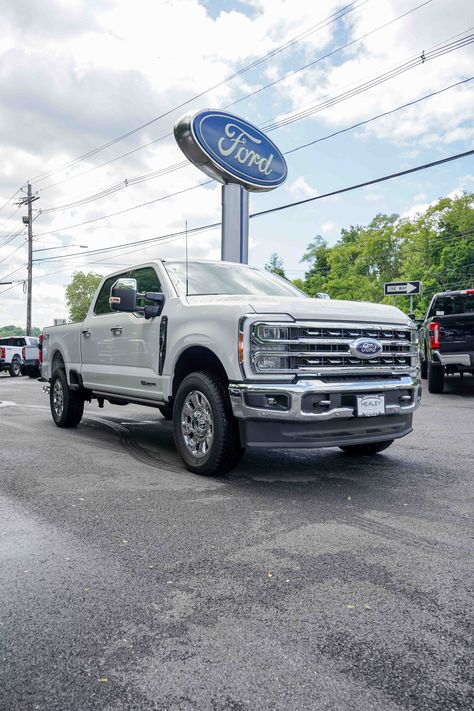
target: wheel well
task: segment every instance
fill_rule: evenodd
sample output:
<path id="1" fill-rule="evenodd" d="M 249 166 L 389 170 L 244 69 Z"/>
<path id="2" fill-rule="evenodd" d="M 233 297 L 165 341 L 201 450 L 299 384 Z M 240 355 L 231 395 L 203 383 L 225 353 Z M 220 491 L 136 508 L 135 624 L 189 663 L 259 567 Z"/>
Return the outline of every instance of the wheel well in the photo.
<path id="1" fill-rule="evenodd" d="M 204 370 L 209 371 L 220 377 L 225 384 L 229 381 L 224 367 L 218 357 L 210 349 L 200 346 L 193 346 L 184 351 L 180 356 L 176 364 L 173 380 L 172 395 L 175 396 L 180 384 L 185 377 L 193 372 Z"/>
<path id="2" fill-rule="evenodd" d="M 64 360 L 60 352 L 56 351 L 53 356 L 52 360 L 51 371 L 51 376 L 55 371 L 56 369 L 61 368 L 65 368 Z"/>

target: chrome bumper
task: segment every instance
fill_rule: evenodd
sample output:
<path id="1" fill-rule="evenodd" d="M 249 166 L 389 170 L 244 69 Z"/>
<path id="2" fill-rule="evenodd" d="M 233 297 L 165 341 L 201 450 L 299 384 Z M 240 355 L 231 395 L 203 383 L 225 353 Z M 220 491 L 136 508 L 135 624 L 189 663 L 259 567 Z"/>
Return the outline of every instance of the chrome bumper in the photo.
<path id="1" fill-rule="evenodd" d="M 460 365 L 468 367 L 472 366 L 471 365 L 471 358 L 469 353 L 455 353 L 445 354 L 438 351 L 434 351 L 433 354 L 439 361 L 443 365 Z"/>
<path id="2" fill-rule="evenodd" d="M 403 415 L 412 413 L 421 404 L 421 382 L 418 377 L 402 376 L 396 380 L 382 380 L 351 382 L 324 382 L 320 380 L 302 380 L 295 383 L 281 384 L 259 383 L 230 383 L 229 394 L 234 416 L 239 419 L 250 420 L 260 419 L 308 422 L 326 421 L 338 418 L 345 419 L 356 417 L 355 407 L 344 406 L 331 407 L 330 399 L 319 402 L 322 407 L 327 406 L 327 410 L 320 412 L 309 412 L 303 409 L 303 398 L 308 395 L 332 394 L 351 395 L 373 393 L 393 393 L 396 397 L 396 391 L 409 391 L 409 394 L 401 394 L 397 403 L 386 404 L 386 415 L 396 414 Z M 269 397 L 281 395 L 287 395 L 289 399 L 289 406 L 286 410 L 250 406 L 247 401 L 248 394 L 265 395 Z"/>

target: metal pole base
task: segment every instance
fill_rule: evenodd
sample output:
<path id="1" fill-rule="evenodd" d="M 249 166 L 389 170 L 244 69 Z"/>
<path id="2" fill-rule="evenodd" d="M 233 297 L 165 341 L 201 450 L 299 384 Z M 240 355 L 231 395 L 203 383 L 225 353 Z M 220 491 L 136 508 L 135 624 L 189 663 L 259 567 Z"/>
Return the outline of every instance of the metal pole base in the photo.
<path id="1" fill-rule="evenodd" d="M 231 261 L 241 263 L 248 263 L 248 242 L 249 220 L 249 208 L 248 191 L 243 187 L 234 183 L 227 183 L 222 186 L 222 232 L 221 257 L 223 261 Z"/>

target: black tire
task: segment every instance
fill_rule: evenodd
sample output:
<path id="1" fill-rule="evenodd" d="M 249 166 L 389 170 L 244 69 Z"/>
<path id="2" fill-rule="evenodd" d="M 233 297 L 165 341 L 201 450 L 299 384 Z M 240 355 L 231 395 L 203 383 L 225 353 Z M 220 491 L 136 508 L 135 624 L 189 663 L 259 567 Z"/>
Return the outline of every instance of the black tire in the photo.
<path id="1" fill-rule="evenodd" d="M 159 411 L 165 420 L 171 420 L 173 416 L 173 408 L 171 405 L 167 404 L 165 405 L 157 407 Z"/>
<path id="2" fill-rule="evenodd" d="M 428 389 L 430 393 L 442 393 L 444 389 L 444 366 L 438 364 L 434 364 L 430 362 L 428 364 L 427 376 L 428 380 Z"/>
<path id="3" fill-rule="evenodd" d="M 10 364 L 9 369 L 9 373 L 11 377 L 17 377 L 21 375 L 22 373 L 22 369 L 21 362 L 16 358 L 14 358 Z"/>
<path id="4" fill-rule="evenodd" d="M 66 428 L 75 427 L 79 424 L 83 416 L 84 404 L 84 399 L 80 393 L 70 390 L 65 372 L 63 368 L 55 370 L 51 379 L 50 390 L 50 405 L 52 417 L 54 422 L 57 426 Z"/>
<path id="5" fill-rule="evenodd" d="M 428 365 L 426 359 L 422 358 L 421 357 L 420 364 L 420 374 L 422 379 L 426 379 L 427 377 L 428 369 Z"/>
<path id="6" fill-rule="evenodd" d="M 373 455 L 378 453 L 388 448 L 392 444 L 394 440 L 385 440 L 385 441 L 362 444 L 342 446 L 339 448 L 347 454 L 352 455 Z"/>
<path id="7" fill-rule="evenodd" d="M 237 421 L 233 415 L 227 389 L 222 381 L 212 373 L 204 371 L 189 374 L 181 383 L 174 401 L 173 426 L 175 445 L 187 469 L 197 474 L 209 476 L 225 474 L 234 468 L 240 460 L 244 451 L 241 446 Z M 201 419 L 189 418 L 187 425 L 191 433 L 187 443 L 184 431 L 185 425 L 182 421 L 190 397 L 195 397 L 198 405 L 194 410 L 188 406 L 188 412 L 199 412 Z M 207 452 L 198 437 L 205 431 L 210 433 L 210 442 L 206 440 Z M 193 453 L 193 445 L 197 442 L 196 454 Z"/>
<path id="8" fill-rule="evenodd" d="M 24 374 L 30 378 L 39 378 L 40 376 L 40 370 L 38 366 L 26 366 Z"/>

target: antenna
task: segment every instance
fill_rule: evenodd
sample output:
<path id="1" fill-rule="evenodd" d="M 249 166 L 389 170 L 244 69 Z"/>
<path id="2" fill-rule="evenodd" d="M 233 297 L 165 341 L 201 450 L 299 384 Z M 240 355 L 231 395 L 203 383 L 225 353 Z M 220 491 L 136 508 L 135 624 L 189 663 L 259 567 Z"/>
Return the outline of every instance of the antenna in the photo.
<path id="1" fill-rule="evenodd" d="M 186 220 L 185 225 L 185 271 L 186 287 L 185 292 L 186 298 L 188 295 L 188 224 Z"/>

